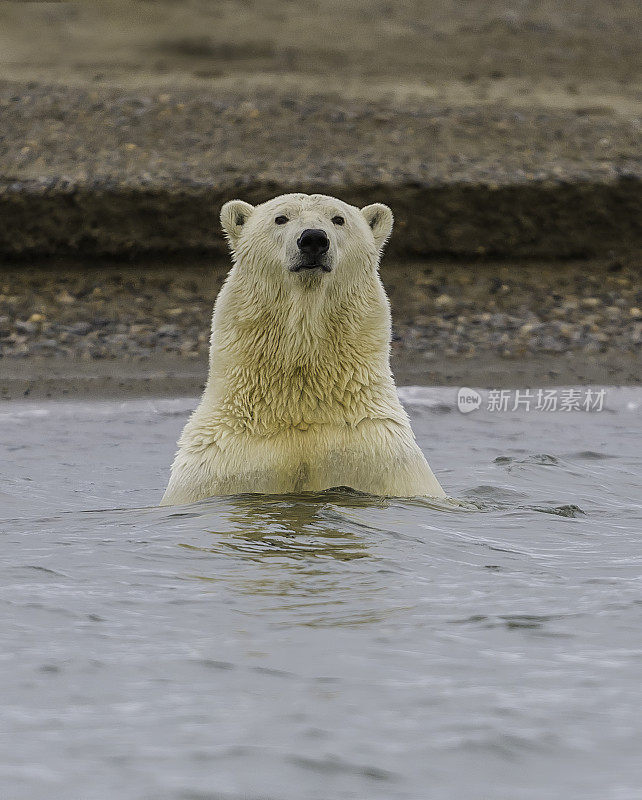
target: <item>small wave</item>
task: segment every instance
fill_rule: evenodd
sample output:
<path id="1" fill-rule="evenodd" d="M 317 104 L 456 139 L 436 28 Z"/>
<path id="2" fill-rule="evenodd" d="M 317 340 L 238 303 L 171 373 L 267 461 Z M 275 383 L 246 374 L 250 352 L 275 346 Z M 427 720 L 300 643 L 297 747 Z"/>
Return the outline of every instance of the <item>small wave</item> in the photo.
<path id="1" fill-rule="evenodd" d="M 563 505 L 550 507 L 542 506 L 529 506 L 530 509 L 537 512 L 551 514 L 564 517 L 575 518 L 583 516 L 586 516 L 586 512 L 582 510 L 579 506 L 572 504 Z"/>
<path id="2" fill-rule="evenodd" d="M 449 620 L 451 624 L 465 625 L 470 624 L 480 625 L 485 628 L 492 628 L 503 627 L 507 629 L 542 629 L 545 623 L 564 618 L 563 615 L 510 614 L 495 616 L 490 616 L 482 614 L 473 614 L 466 618 Z"/>
<path id="3" fill-rule="evenodd" d="M 504 487 L 500 487 L 487 484 L 482 484 L 465 491 L 464 495 L 468 501 L 479 504 L 481 510 L 495 510 L 510 507 L 514 507 L 527 499 L 528 495 L 522 492 Z"/>
<path id="4" fill-rule="evenodd" d="M 595 451 L 587 450 L 569 454 L 569 458 L 592 461 L 597 460 L 601 460 L 617 458 L 619 456 L 611 454 L 597 452 Z"/>
<path id="5" fill-rule="evenodd" d="M 373 765 L 359 765 L 335 758 L 331 758 L 315 759 L 307 757 L 295 756 L 291 756 L 287 759 L 292 763 L 305 769 L 311 770 L 325 774 L 332 775 L 344 773 L 350 773 L 358 775 L 362 775 L 380 781 L 387 781 L 397 779 L 401 776 Z"/>
<path id="6" fill-rule="evenodd" d="M 33 570 L 47 574 L 57 577 L 69 578 L 69 576 L 63 573 L 40 565 L 26 564 L 27 565 L 22 565 L 21 569 L 28 569 Z"/>
<path id="7" fill-rule="evenodd" d="M 561 462 L 559 458 L 549 454 L 544 453 L 540 454 L 530 454 L 525 457 L 519 458 L 508 456 L 499 456 L 495 458 L 493 463 L 506 467 L 508 472 L 514 466 L 527 466 L 531 465 L 546 466 L 558 466 Z"/>

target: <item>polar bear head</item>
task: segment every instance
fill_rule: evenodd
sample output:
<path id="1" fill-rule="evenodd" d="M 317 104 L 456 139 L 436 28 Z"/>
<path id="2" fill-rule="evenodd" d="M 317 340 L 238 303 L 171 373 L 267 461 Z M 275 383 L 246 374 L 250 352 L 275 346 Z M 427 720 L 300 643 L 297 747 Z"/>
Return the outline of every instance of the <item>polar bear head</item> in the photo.
<path id="1" fill-rule="evenodd" d="M 296 193 L 283 195 L 256 206 L 237 199 L 226 202 L 221 211 L 221 223 L 230 245 L 235 263 L 246 263 L 279 280 L 319 283 L 333 274 L 356 277 L 362 269 L 376 270 L 381 252 L 392 230 L 393 218 L 391 210 L 378 202 L 360 209 L 330 196 L 317 194 L 309 195 Z"/>

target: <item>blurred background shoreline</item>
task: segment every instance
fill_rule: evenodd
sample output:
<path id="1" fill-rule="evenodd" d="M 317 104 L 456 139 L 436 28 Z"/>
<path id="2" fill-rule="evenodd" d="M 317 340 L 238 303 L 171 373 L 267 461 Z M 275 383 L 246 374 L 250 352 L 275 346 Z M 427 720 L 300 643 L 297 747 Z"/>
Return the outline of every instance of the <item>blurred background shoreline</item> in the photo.
<path id="1" fill-rule="evenodd" d="M 392 205 L 397 224 L 384 261 L 384 281 L 393 298 L 396 371 L 430 383 L 505 374 L 503 381 L 640 382 L 641 298 L 639 277 L 642 246 L 640 5 L 633 2 L 395 2 L 240 2 L 112 2 L 99 3 L 3 3 L 0 7 L 0 272 L 0 367 L 13 387 L 42 384 L 36 362 L 75 364 L 79 377 L 103 360 L 138 361 L 157 376 L 159 360 L 176 360 L 181 374 L 202 372 L 212 301 L 229 262 L 217 219 L 221 202 L 236 196 L 255 203 L 285 191 L 325 192 L 360 205 L 379 200 Z M 138 291 L 127 290 L 127 270 L 138 271 Z M 142 285 L 148 297 L 143 306 L 136 303 Z"/>

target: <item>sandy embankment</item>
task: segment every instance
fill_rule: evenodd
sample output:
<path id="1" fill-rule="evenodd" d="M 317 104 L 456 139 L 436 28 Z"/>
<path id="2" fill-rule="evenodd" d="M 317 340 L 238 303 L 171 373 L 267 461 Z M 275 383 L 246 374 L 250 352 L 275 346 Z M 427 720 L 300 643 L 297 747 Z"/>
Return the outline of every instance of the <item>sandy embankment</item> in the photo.
<path id="1" fill-rule="evenodd" d="M 99 4 L 3 4 L 0 9 L 0 103 L 4 136 L 0 150 L 0 252 L 11 255 L 75 252 L 124 256 L 138 253 L 205 250 L 221 254 L 224 250 L 215 220 L 219 204 L 235 194 L 254 202 L 287 190 L 324 191 L 361 204 L 380 198 L 392 204 L 399 222 L 390 253 L 402 257 L 439 254 L 561 258 L 637 251 L 641 248 L 640 75 L 639 49 L 640 5 L 629 1 L 617 3 L 548 1 L 517 10 L 512 3 L 411 2 L 385 3 L 302 2 L 223 4 L 210 2 L 133 4 L 110 0 Z"/>

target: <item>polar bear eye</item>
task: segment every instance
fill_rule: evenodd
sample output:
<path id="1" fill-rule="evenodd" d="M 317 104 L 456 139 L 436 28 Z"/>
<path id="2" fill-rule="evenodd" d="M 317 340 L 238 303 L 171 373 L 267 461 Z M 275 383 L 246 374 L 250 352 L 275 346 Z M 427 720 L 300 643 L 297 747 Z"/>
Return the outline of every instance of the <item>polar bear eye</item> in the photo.
<path id="1" fill-rule="evenodd" d="M 336 215 L 331 220 L 333 224 L 340 226 L 344 225 L 345 221 L 344 217 L 340 216 L 341 215 Z"/>
<path id="2" fill-rule="evenodd" d="M 289 221 L 287 217 L 282 215 L 275 217 L 275 222 L 277 225 L 281 225 L 285 224 Z"/>

